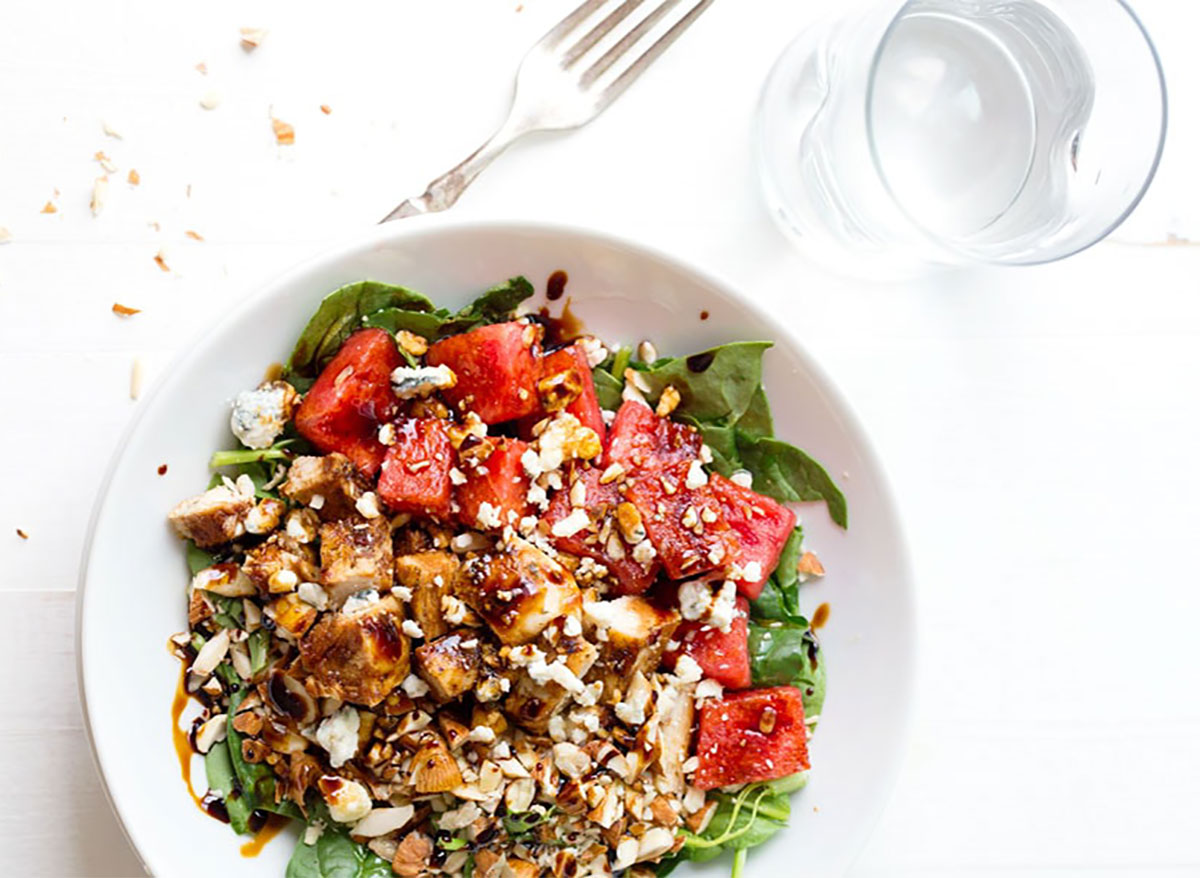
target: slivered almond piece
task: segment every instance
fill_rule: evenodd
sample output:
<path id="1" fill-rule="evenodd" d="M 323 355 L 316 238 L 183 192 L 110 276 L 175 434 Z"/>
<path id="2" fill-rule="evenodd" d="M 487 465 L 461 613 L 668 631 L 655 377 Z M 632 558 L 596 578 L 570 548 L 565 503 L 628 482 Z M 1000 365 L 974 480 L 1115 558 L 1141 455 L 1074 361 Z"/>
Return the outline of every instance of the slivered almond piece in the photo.
<path id="1" fill-rule="evenodd" d="M 239 30 L 241 37 L 241 45 L 247 52 L 252 51 L 260 46 L 264 40 L 268 32 L 266 29 L 249 27 L 243 27 Z"/>
<path id="2" fill-rule="evenodd" d="M 277 143 L 281 145 L 293 145 L 295 141 L 295 133 L 292 125 L 272 116 L 271 121 Z"/>
<path id="3" fill-rule="evenodd" d="M 127 180 L 128 183 L 135 186 L 140 184 L 140 174 L 135 169 L 131 169 L 128 173 Z"/>
<path id="4" fill-rule="evenodd" d="M 189 229 L 185 231 L 185 235 L 195 241 L 202 242 L 206 239 L 197 232 Z"/>
<path id="5" fill-rule="evenodd" d="M 107 173 L 115 173 L 117 168 L 110 158 L 102 151 L 98 151 L 94 154 L 94 158 Z"/>
<path id="6" fill-rule="evenodd" d="M 57 213 L 58 209 L 57 208 L 52 201 L 47 201 L 41 210 L 41 213 L 46 214 L 52 214 Z"/>
<path id="7" fill-rule="evenodd" d="M 0 244 L 5 244 L 11 242 L 12 236 L 10 230 L 5 227 L 0 226 Z"/>
<path id="8" fill-rule="evenodd" d="M 114 313 L 121 316 L 131 316 L 140 313 L 141 309 L 134 308 L 117 303 L 113 303 L 111 310 Z"/>
<path id="9" fill-rule="evenodd" d="M 108 177 L 106 175 L 95 179 L 90 202 L 90 209 L 93 216 L 99 216 L 103 210 L 106 202 L 108 189 Z"/>
<path id="10" fill-rule="evenodd" d="M 170 272 L 170 269 L 165 260 L 165 253 L 160 249 L 158 253 L 153 257 L 155 262 L 163 272 Z"/>
<path id="11" fill-rule="evenodd" d="M 320 111 L 326 115 L 330 115 L 332 111 L 330 106 L 326 104 L 320 104 Z"/>
<path id="12" fill-rule="evenodd" d="M 804 552 L 797 563 L 797 571 L 805 576 L 816 577 L 823 576 L 825 571 L 823 566 L 815 554 L 811 552 Z"/>

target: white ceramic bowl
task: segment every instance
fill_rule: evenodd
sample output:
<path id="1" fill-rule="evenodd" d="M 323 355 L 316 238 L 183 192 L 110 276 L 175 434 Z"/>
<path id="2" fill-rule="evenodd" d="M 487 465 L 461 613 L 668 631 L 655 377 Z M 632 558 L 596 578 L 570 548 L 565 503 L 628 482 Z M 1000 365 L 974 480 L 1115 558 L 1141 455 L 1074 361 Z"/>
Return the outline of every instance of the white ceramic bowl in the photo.
<path id="1" fill-rule="evenodd" d="M 269 363 L 283 359 L 320 298 L 341 284 L 365 278 L 396 282 L 423 291 L 437 302 L 456 307 L 499 280 L 521 273 L 540 286 L 552 271 L 566 269 L 572 310 L 601 338 L 632 342 L 651 337 L 662 354 L 685 353 L 734 339 L 773 339 L 764 371 L 779 435 L 808 450 L 828 468 L 847 494 L 851 528 L 844 532 L 831 523 L 823 504 L 800 508 L 808 540 L 828 569 L 826 580 L 804 587 L 803 600 L 809 612 L 822 600 L 832 603 L 831 621 L 821 632 L 829 668 L 828 697 L 812 748 L 812 782 L 797 798 L 790 828 L 750 855 L 755 876 L 836 875 L 846 871 L 877 817 L 893 781 L 907 730 L 914 661 L 913 587 L 897 514 L 875 456 L 846 402 L 791 336 L 734 287 L 648 248 L 594 232 L 526 223 L 465 223 L 439 217 L 392 223 L 288 273 L 224 317 L 179 359 L 145 399 L 115 457 L 95 508 L 79 593 L 78 642 L 80 681 L 94 751 L 112 802 L 147 869 L 157 876 L 282 876 L 293 840 L 282 835 L 253 860 L 239 855 L 240 842 L 226 826 L 201 814 L 185 791 L 167 723 L 180 668 L 165 648 L 168 635 L 186 628 L 182 543 L 169 532 L 164 515 L 175 502 L 202 489 L 208 481 L 207 459 L 213 450 L 230 446 L 227 412 L 233 394 L 257 384 Z M 199 757 L 193 771 L 198 793 L 205 788 Z M 700 870 L 727 875 L 724 859 Z"/>

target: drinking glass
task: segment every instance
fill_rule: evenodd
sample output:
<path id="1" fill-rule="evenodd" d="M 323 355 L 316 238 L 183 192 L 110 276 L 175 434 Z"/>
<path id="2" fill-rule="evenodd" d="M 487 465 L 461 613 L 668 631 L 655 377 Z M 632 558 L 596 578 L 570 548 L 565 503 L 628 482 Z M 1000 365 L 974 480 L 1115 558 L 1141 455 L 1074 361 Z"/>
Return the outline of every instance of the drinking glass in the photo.
<path id="1" fill-rule="evenodd" d="M 762 184 L 771 213 L 807 254 L 837 272 L 877 277 L 916 275 L 930 265 L 1043 263 L 1071 255 L 1106 237 L 1135 208 L 1153 177 L 1161 154 L 1166 126 L 1166 89 L 1157 53 L 1135 13 L 1121 0 L 875 0 L 839 7 L 839 18 L 803 32 L 782 54 L 764 86 L 756 121 L 755 143 Z"/>

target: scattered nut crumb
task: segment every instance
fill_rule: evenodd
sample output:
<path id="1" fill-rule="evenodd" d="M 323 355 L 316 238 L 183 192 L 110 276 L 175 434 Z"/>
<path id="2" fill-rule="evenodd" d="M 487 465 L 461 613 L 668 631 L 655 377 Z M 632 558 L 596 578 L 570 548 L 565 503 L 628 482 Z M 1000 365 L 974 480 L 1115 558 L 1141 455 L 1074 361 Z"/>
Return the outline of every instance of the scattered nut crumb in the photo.
<path id="1" fill-rule="evenodd" d="M 102 123 L 102 127 L 105 134 L 116 139 L 123 139 L 123 135 L 116 125 L 105 119 Z"/>
<path id="2" fill-rule="evenodd" d="M 293 126 L 276 118 L 272 117 L 272 127 L 278 144 L 283 145 L 292 145 L 295 141 L 295 135 Z"/>
<path id="3" fill-rule="evenodd" d="M 4 244 L 9 243 L 12 239 L 12 235 L 9 229 L 5 227 L 0 227 L 0 244 Z"/>
<path id="4" fill-rule="evenodd" d="M 161 250 L 154 256 L 154 260 L 163 272 L 169 272 L 170 269 L 165 260 L 165 253 Z"/>
<path id="5" fill-rule="evenodd" d="M 102 151 L 98 151 L 94 154 L 94 158 L 107 173 L 115 173 L 117 168 L 110 158 Z"/>
<path id="6" fill-rule="evenodd" d="M 132 364 L 130 380 L 130 387 L 129 392 L 131 400 L 136 400 L 140 397 L 144 383 L 144 365 L 140 357 L 135 357 Z"/>
<path id="7" fill-rule="evenodd" d="M 203 75 L 207 75 L 208 71 L 207 65 L 203 61 L 196 64 L 194 69 Z"/>
<path id="8" fill-rule="evenodd" d="M 247 51 L 251 51 L 260 46 L 267 34 L 267 30 L 259 28 L 245 27 L 240 29 L 242 47 Z"/>
<path id="9" fill-rule="evenodd" d="M 98 178 L 94 181 L 90 204 L 90 208 L 93 216 L 99 216 L 103 210 L 106 202 L 108 189 L 108 177 L 106 175 Z"/>
<path id="10" fill-rule="evenodd" d="M 185 235 L 189 238 L 201 242 L 205 240 L 198 232 L 189 229 L 185 231 Z"/>
<path id="11" fill-rule="evenodd" d="M 159 222 L 155 221 L 148 221 L 147 224 L 148 226 L 156 231 L 161 231 L 161 226 Z"/>
<path id="12" fill-rule="evenodd" d="M 29 538 L 27 533 L 20 528 L 16 528 L 16 533 L 19 538 L 26 540 Z"/>
<path id="13" fill-rule="evenodd" d="M 162 476 L 166 474 L 168 470 L 168 466 L 165 462 L 157 467 L 157 475 Z"/>
<path id="14" fill-rule="evenodd" d="M 201 107 L 206 110 L 212 110 L 219 106 L 221 99 L 220 94 L 214 91 L 208 91 L 201 97 L 199 102 Z"/>
<path id="15" fill-rule="evenodd" d="M 192 184 L 188 183 L 186 187 L 185 192 L 185 196 L 190 199 L 192 194 Z"/>
<path id="16" fill-rule="evenodd" d="M 320 104 L 320 111 L 326 115 L 330 115 L 332 111 L 330 106 L 326 104 Z"/>
<path id="17" fill-rule="evenodd" d="M 41 209 L 41 213 L 46 214 L 52 214 L 57 213 L 57 208 L 52 201 L 47 201 L 43 208 Z"/>
<path id="18" fill-rule="evenodd" d="M 816 577 L 823 576 L 825 572 L 823 566 L 815 554 L 811 552 L 804 552 L 797 563 L 797 571 L 806 576 Z"/>
<path id="19" fill-rule="evenodd" d="M 128 184 L 136 186 L 140 184 L 140 174 L 134 169 L 130 169 L 127 178 Z"/>
<path id="20" fill-rule="evenodd" d="M 141 312 L 141 309 L 134 308 L 117 303 L 114 303 L 111 309 L 113 313 L 122 316 L 131 316 Z"/>

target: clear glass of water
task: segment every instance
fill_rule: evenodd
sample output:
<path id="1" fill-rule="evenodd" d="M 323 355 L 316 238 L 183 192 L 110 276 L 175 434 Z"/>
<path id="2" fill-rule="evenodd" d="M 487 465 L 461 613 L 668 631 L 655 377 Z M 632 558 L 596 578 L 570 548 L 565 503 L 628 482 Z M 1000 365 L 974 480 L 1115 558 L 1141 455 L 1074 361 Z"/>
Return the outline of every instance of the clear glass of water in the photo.
<path id="1" fill-rule="evenodd" d="M 1106 237 L 1135 208 L 1153 177 L 1161 154 L 1166 126 L 1166 91 L 1155 47 L 1131 9 L 1121 0 L 873 0 L 840 6 L 837 19 L 807 30 L 785 50 L 765 84 L 756 122 L 756 151 L 767 203 L 776 220 L 809 256 L 835 272 L 885 278 L 911 276 L 935 265 L 1044 263 L 1071 255 Z"/>

